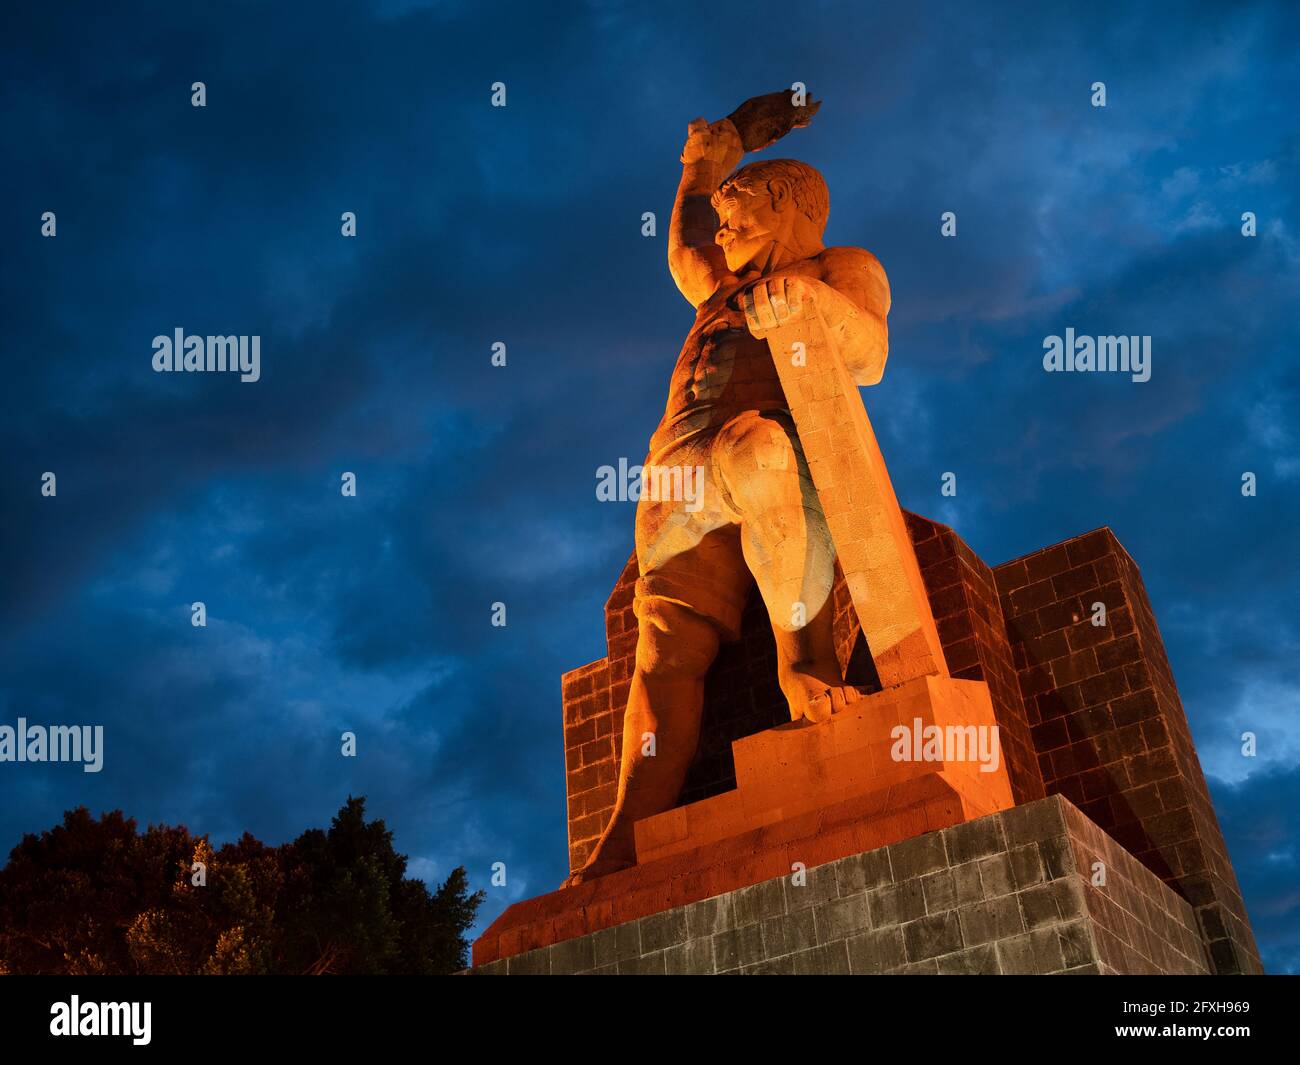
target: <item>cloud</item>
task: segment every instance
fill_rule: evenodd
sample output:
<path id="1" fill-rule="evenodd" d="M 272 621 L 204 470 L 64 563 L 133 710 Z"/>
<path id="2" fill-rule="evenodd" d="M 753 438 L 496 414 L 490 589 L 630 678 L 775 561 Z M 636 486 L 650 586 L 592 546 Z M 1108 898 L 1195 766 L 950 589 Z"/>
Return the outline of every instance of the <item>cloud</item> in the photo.
<path id="1" fill-rule="evenodd" d="M 829 240 L 876 251 L 893 285 L 890 369 L 865 398 L 904 506 L 947 520 L 992 564 L 1107 523 L 1141 563 L 1234 851 L 1268 957 L 1296 958 L 1299 920 L 1284 888 L 1296 738 L 1293 605 L 1300 593 L 1297 557 L 1295 328 L 1297 160 L 1294 10 L 1273 5 L 1061 12 L 808 8 L 795 19 L 777 2 L 747 5 L 743 48 L 730 10 L 680 3 L 521 8 L 504 19 L 477 5 L 388 0 L 365 7 L 329 6 L 312 17 L 242 4 L 202 9 L 18 11 L 7 39 L 0 113 L 25 159 L 6 173 L 15 237 L 0 264 L 0 305 L 10 357 L 0 407 L 0 548 L 7 566 L 0 606 L 0 706 L 10 716 L 105 723 L 108 761 L 98 780 L 41 766 L 0 777 L 0 849 L 81 802 L 230 837 L 247 829 L 274 843 L 326 822 L 348 794 L 366 794 L 422 876 L 438 878 L 460 863 L 491 893 L 482 917 L 559 882 L 567 868 L 558 675 L 604 654 L 602 605 L 631 548 L 632 508 L 595 501 L 595 469 L 643 454 L 692 313 L 667 276 L 663 239 L 687 121 L 800 79 L 826 104 L 782 149 L 822 167 L 833 193 Z M 263 378 L 256 385 L 150 371 L 151 337 L 176 328 L 262 336 Z M 1041 372 L 1042 338 L 1071 325 L 1088 334 L 1151 334 L 1155 369 L 1149 384 Z M 1227 734 L 1254 723 L 1269 746 L 1244 774 Z M 358 759 L 338 755 L 342 729 L 358 731 Z M 36 219 L 56 210 L 60 235 L 41 239 Z M 1241 211 L 1258 212 L 1259 237 L 1240 236 Z M 1260 474 L 1259 496 L 1240 496 L 1242 470 Z M 193 600 L 208 604 L 208 629 L 188 624 Z M 1089 106 L 1092 81 L 1107 81 L 1107 108 Z M 642 212 L 657 212 L 660 237 L 641 237 Z M 208 84 L 208 107 L 189 106 L 192 81 Z M 508 603 L 507 628 L 487 624 L 494 601 Z M 944 210 L 958 213 L 958 237 L 939 236 Z M 357 498 L 339 495 L 341 472 L 357 473 Z M 507 887 L 487 884 L 494 861 L 507 862 Z M 58 497 L 38 493 L 45 470 L 58 473 Z M 508 85 L 508 107 L 488 106 L 496 80 Z M 357 213 L 357 237 L 339 234 L 341 212 Z M 958 496 L 939 495 L 944 471 L 958 473 Z M 496 341 L 508 345 L 507 367 L 489 363 Z"/>

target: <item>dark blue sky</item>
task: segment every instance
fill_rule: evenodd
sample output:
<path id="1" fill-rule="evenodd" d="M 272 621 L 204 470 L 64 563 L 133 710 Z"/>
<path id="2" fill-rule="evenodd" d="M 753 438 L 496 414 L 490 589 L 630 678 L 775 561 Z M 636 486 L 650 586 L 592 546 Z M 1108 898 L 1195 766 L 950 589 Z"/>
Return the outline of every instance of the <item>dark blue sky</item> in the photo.
<path id="1" fill-rule="evenodd" d="M 7 12 L 0 96 L 5 147 L 0 483 L 0 719 L 105 725 L 105 769 L 0 764 L 0 852 L 78 803 L 231 838 L 246 829 L 272 844 L 327 822 L 349 793 L 365 794 L 421 877 L 437 881 L 462 862 L 490 895 L 482 916 L 555 886 L 566 872 L 559 674 L 603 655 L 602 604 L 631 547 L 633 505 L 596 502 L 596 467 L 643 458 L 691 312 L 667 276 L 664 236 L 687 121 L 723 116 L 746 97 L 804 80 L 825 106 L 780 149 L 821 168 L 832 189 L 828 240 L 876 252 L 893 285 L 890 367 L 866 398 L 903 505 L 951 525 L 991 564 L 1108 523 L 1143 568 L 1267 967 L 1300 971 L 1300 601 L 1297 323 L 1300 10 L 1288 5 L 1023 5 L 713 4 L 480 4 L 388 0 L 369 4 L 33 6 Z M 262 380 L 151 372 L 151 339 L 174 330 L 262 336 Z M 1071 326 L 1082 334 L 1151 334 L 1152 380 L 1042 372 L 1042 340 Z M 356 731 L 360 757 L 340 758 L 338 735 Z M 486 884 L 494 861 L 508 863 L 508 888 Z M 1242 731 L 1259 734 L 1259 757 L 1240 757 Z M 358 498 L 340 497 L 341 472 L 358 473 Z M 941 212 L 957 212 L 958 237 L 939 237 Z M 642 212 L 658 213 L 660 236 L 641 237 Z M 357 212 L 357 238 L 339 235 L 341 212 Z M 207 83 L 208 107 L 190 107 L 191 82 Z M 58 237 L 40 237 L 43 211 L 57 212 Z M 38 493 L 45 470 L 59 475 L 55 500 Z M 192 601 L 207 603 L 208 627 L 190 626 Z M 1108 107 L 1089 106 L 1092 82 L 1106 82 Z M 1241 212 L 1257 213 L 1259 236 L 1241 236 Z M 508 344 L 507 368 L 489 365 L 493 342 Z M 509 605 L 505 629 L 488 624 L 496 600 Z M 489 106 L 494 81 L 507 84 L 507 108 Z M 1258 496 L 1241 496 L 1242 472 L 1257 473 Z M 946 471 L 958 474 L 957 497 L 939 496 Z"/>

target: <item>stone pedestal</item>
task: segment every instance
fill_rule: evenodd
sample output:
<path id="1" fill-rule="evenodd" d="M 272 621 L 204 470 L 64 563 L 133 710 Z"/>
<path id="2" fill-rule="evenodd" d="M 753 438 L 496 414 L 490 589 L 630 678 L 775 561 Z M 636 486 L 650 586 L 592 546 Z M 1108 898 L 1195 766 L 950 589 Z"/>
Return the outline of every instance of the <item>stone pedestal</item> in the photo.
<path id="1" fill-rule="evenodd" d="M 484 974 L 915 974 L 1204 974 L 1211 970 L 1193 907 L 1064 798 L 1054 796 L 812 867 L 801 876 L 787 873 L 745 887 L 480 964 L 470 972 Z"/>
<path id="2" fill-rule="evenodd" d="M 581 885 L 516 904 L 506 911 L 473 946 L 475 963 L 546 946 L 750 885 L 758 881 L 971 820 L 1012 806 L 1012 794 L 988 687 L 984 682 L 930 676 L 866 695 L 822 723 L 794 722 L 740 739 L 732 744 L 737 787 L 636 823 L 637 866 Z"/>
<path id="3" fill-rule="evenodd" d="M 863 826 L 868 831 L 913 805 L 926 793 L 956 798 L 964 821 L 1011 806 L 1012 797 L 987 684 L 931 675 L 866 696 L 822 724 L 790 723 L 733 742 L 736 788 L 641 821 L 635 826 L 638 861 L 644 863 L 708 845 L 749 831 L 795 821 L 799 816 L 866 799 Z M 935 810 L 926 822 L 929 828 L 950 822 Z M 992 757 L 980 764 L 980 743 Z M 927 779 L 945 786 L 937 790 L 926 787 Z"/>
<path id="4" fill-rule="evenodd" d="M 905 518 L 948 667 L 955 682 L 979 682 L 988 695 L 1014 803 L 1021 806 L 1060 794 L 1191 908 L 1214 973 L 1259 973 L 1261 968 L 1250 925 L 1149 600 L 1137 567 L 1109 529 L 1099 529 L 990 568 L 950 528 L 910 513 Z M 948 766 L 871 790 L 861 762 L 824 770 L 836 755 L 818 740 L 788 736 L 778 727 L 790 719 L 777 683 L 774 646 L 763 603 L 755 593 L 743 620 L 741 641 L 723 647 L 709 675 L 700 747 L 678 808 L 639 827 L 638 843 L 657 858 L 589 887 L 587 897 L 547 896 L 511 907 L 475 947 L 475 959 L 486 961 L 559 942 L 788 874 L 793 860 L 814 867 L 1000 810 L 1002 801 L 984 802 Z M 608 655 L 563 677 L 571 868 L 581 867 L 608 819 L 615 796 L 623 714 L 636 644 L 636 622 L 631 613 L 635 559 L 623 571 L 606 606 Z M 872 692 L 881 686 L 844 580 L 835 587 L 835 635 L 847 682 Z M 796 808 L 798 791 L 779 797 L 763 791 L 764 774 L 797 746 L 809 773 L 844 791 L 823 810 Z M 786 758 L 788 772 L 799 775 L 795 758 Z M 738 833 L 723 839 L 723 824 Z M 1110 969 L 1127 971 L 1112 957 Z"/>

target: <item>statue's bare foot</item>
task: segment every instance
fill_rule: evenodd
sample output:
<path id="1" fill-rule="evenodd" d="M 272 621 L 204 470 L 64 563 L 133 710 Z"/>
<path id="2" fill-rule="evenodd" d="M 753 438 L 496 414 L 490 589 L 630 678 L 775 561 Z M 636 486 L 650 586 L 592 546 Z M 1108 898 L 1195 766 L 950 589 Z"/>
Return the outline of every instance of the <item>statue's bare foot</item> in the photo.
<path id="1" fill-rule="evenodd" d="M 793 679 L 797 689 L 796 697 L 792 699 L 787 694 L 793 721 L 803 719 L 813 723 L 819 723 L 829 719 L 835 713 L 841 711 L 861 697 L 859 690 L 851 686 L 828 685 L 812 677 L 798 677 Z"/>
<path id="2" fill-rule="evenodd" d="M 856 687 L 848 686 L 835 686 L 826 689 L 821 695 L 814 699 L 807 715 L 814 721 L 824 721 L 836 713 L 840 712 L 860 698 L 861 694 Z"/>

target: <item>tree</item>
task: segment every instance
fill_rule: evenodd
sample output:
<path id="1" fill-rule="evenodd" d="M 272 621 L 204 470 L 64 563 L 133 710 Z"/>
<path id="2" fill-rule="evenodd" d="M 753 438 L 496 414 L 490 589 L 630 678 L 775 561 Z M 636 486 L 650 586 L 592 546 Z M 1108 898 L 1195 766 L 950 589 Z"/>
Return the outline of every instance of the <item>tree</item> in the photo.
<path id="1" fill-rule="evenodd" d="M 349 798 L 326 832 L 313 828 L 283 847 L 270 848 L 248 834 L 214 852 L 206 836 L 193 837 L 185 827 L 151 826 L 142 834 L 119 810 L 94 819 L 84 807 L 65 812 L 63 823 L 39 835 L 25 835 L 0 873 L 0 972 L 85 974 L 100 973 L 237 974 L 266 973 L 450 974 L 466 965 L 469 930 L 484 893 L 469 894 L 466 870 L 458 867 L 432 896 L 422 881 L 406 878 L 407 857 L 396 852 L 383 820 L 365 821 L 364 798 Z"/>

